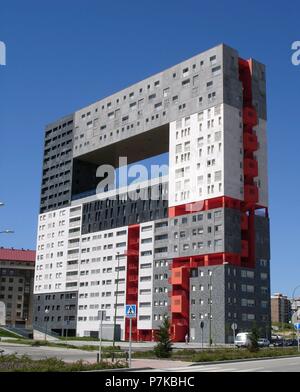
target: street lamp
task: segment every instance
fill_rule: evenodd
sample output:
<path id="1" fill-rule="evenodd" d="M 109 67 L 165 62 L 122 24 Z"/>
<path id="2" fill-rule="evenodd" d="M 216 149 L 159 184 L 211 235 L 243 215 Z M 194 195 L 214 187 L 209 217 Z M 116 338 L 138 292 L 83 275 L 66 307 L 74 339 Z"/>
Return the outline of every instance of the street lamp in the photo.
<path id="1" fill-rule="evenodd" d="M 0 234 L 10 234 L 14 233 L 14 231 L 9 229 L 5 229 L 7 230 L 0 231 Z M 0 207 L 2 207 L 6 205 L 2 202 L 0 202 Z"/>
<path id="2" fill-rule="evenodd" d="M 209 344 L 210 348 L 212 344 L 212 277 L 213 273 L 211 269 L 209 272 Z M 225 265 L 230 264 L 227 262 L 225 262 L 221 264 L 214 268 L 214 272 L 215 271 L 219 268 L 224 266 Z"/>
<path id="3" fill-rule="evenodd" d="M 45 342 L 47 340 L 46 335 L 47 337 L 47 332 L 48 320 L 48 316 L 46 316 L 46 321 L 45 336 Z M 47 307 L 45 310 L 45 314 L 48 315 L 49 311 L 49 310 Z"/>
<path id="4" fill-rule="evenodd" d="M 116 324 L 117 312 L 118 298 L 118 294 L 119 276 L 119 269 L 120 271 L 119 264 L 119 258 L 120 254 L 118 251 L 116 257 L 118 262 L 117 265 L 117 274 L 116 283 L 115 300 L 114 319 L 113 338 L 113 353 L 114 353 L 116 337 Z M 112 360 L 114 360 L 114 354 L 112 357 Z"/>

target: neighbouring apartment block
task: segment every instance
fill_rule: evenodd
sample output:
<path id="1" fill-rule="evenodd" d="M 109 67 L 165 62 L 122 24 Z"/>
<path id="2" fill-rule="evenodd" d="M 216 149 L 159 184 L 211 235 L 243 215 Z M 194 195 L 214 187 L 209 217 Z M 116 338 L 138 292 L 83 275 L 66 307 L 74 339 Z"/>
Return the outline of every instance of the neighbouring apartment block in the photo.
<path id="1" fill-rule="evenodd" d="M 0 325 L 4 325 L 16 327 L 21 327 L 32 328 L 33 301 L 33 291 L 34 275 L 36 252 L 31 250 L 18 249 L 8 248 L 0 248 L 0 304 L 1 310 Z"/>
<path id="2" fill-rule="evenodd" d="M 272 322 L 279 323 L 289 323 L 291 319 L 291 300 L 286 296 L 280 293 L 275 293 L 275 294 L 271 296 L 271 318 Z"/>
<path id="3" fill-rule="evenodd" d="M 106 310 L 104 324 L 113 325 L 116 309 L 116 322 L 120 327 L 122 339 L 129 339 L 129 324 L 124 315 L 125 304 L 137 304 L 137 317 L 133 322 L 132 331 L 134 340 L 153 340 L 157 329 L 166 315 L 170 318 L 173 341 L 183 341 L 186 334 L 195 342 L 212 340 L 219 343 L 232 342 L 231 323 L 236 323 L 239 331 L 249 331 L 255 323 L 264 335 L 270 335 L 270 269 L 268 197 L 265 66 L 256 61 L 242 59 L 237 51 L 225 45 L 219 45 L 46 126 L 40 212 L 38 221 L 37 250 L 34 289 L 34 326 L 38 331 L 46 327 L 60 334 L 67 330 L 69 335 L 88 336 L 97 334 L 99 327 L 98 310 Z M 113 165 L 120 174 L 125 167 L 119 157 L 126 157 L 129 167 L 146 159 L 156 162 L 158 156 L 167 156 L 168 171 L 135 184 L 119 183 L 117 187 L 98 185 L 105 175 L 106 165 Z"/>

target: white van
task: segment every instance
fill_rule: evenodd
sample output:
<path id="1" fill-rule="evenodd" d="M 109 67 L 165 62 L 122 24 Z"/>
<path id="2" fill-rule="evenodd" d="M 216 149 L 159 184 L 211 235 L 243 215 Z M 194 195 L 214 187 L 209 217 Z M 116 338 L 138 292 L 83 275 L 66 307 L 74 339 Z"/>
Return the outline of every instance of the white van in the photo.
<path id="1" fill-rule="evenodd" d="M 250 333 L 248 332 L 241 332 L 236 335 L 234 343 L 236 347 L 248 347 L 251 343 L 250 337 Z"/>

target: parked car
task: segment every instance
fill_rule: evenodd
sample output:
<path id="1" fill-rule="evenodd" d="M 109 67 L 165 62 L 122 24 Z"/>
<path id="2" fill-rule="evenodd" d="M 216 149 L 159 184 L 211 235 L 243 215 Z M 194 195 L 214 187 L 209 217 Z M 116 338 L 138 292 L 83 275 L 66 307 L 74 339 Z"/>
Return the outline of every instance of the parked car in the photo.
<path id="1" fill-rule="evenodd" d="M 288 339 L 285 341 L 285 345 L 288 346 L 297 346 L 298 344 L 297 340 L 295 339 Z"/>
<path id="2" fill-rule="evenodd" d="M 248 332 L 241 332 L 236 335 L 234 343 L 236 347 L 240 348 L 241 347 L 248 347 L 251 343 L 250 337 L 250 333 Z"/>
<path id="3" fill-rule="evenodd" d="M 258 346 L 261 347 L 269 347 L 270 345 L 270 341 L 268 339 L 264 338 L 260 338 L 258 341 Z"/>

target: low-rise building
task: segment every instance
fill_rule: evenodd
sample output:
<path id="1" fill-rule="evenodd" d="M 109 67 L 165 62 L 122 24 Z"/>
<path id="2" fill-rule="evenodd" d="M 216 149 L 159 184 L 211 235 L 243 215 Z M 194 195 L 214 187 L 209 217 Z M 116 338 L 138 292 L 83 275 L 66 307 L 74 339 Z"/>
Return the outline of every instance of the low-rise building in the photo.
<path id="1" fill-rule="evenodd" d="M 271 315 L 272 323 L 289 323 L 291 314 L 291 303 L 287 296 L 284 295 L 280 293 L 275 293 L 271 298 Z"/>
<path id="2" fill-rule="evenodd" d="M 35 251 L 20 249 L 22 250 L 0 248 L 0 305 L 2 317 L 0 323 L 11 326 L 21 326 L 30 328 L 32 325 L 33 283 L 34 279 Z"/>

